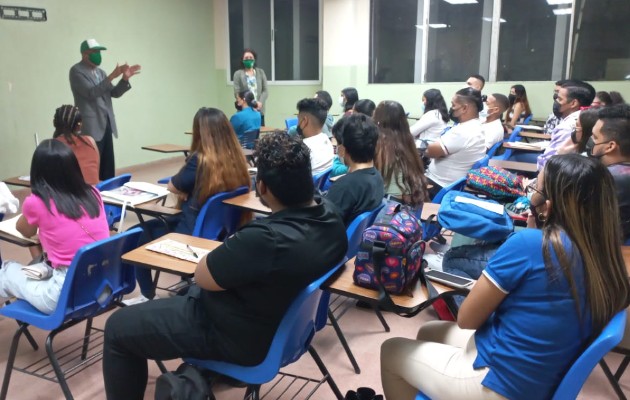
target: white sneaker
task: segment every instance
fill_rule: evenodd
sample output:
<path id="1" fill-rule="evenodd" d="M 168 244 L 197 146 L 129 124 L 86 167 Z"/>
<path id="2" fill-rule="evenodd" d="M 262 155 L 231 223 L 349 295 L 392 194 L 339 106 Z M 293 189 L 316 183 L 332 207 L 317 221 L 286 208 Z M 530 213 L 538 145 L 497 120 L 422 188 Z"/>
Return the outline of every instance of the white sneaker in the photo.
<path id="1" fill-rule="evenodd" d="M 139 296 L 125 300 L 121 302 L 127 306 L 130 306 L 143 303 L 151 300 L 142 295 L 139 295 Z M 158 297 L 157 293 L 153 299 L 159 299 L 159 295 Z"/>

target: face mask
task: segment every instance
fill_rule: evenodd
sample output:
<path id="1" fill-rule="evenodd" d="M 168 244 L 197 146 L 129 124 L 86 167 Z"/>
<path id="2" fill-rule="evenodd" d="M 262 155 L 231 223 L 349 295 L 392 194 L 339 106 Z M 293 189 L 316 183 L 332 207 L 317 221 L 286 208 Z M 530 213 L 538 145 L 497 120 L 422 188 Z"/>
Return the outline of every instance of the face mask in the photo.
<path id="1" fill-rule="evenodd" d="M 239 106 L 238 101 L 235 101 L 234 103 L 236 110 L 241 111 L 242 109 L 242 105 L 240 105 Z"/>
<path id="2" fill-rule="evenodd" d="M 102 57 L 99 51 L 94 53 L 90 53 L 88 57 L 89 61 L 95 65 L 99 66 L 100 65 L 102 61 Z"/>
<path id="3" fill-rule="evenodd" d="M 572 143 L 577 144 L 578 142 L 577 133 L 577 129 L 574 128 L 571 133 L 571 139 Z"/>
<path id="4" fill-rule="evenodd" d="M 340 96 L 338 100 L 338 104 L 342 107 L 346 106 L 345 105 L 344 97 L 342 96 Z"/>
<path id="5" fill-rule="evenodd" d="M 421 104 L 421 108 L 420 109 L 422 115 L 423 113 L 424 115 L 425 111 L 426 108 L 424 104 Z"/>
<path id="6" fill-rule="evenodd" d="M 556 101 L 554 101 L 553 108 L 553 114 L 558 118 L 562 118 L 561 108 L 561 104 Z"/>
<path id="7" fill-rule="evenodd" d="M 595 143 L 592 137 L 590 137 L 587 142 L 585 149 L 587 156 L 591 158 L 599 159 L 605 155 L 604 153 L 600 154 L 595 154 L 593 153 L 595 146 L 608 143 L 610 142 L 606 141 L 608 142 Z"/>
<path id="8" fill-rule="evenodd" d="M 254 66 L 255 60 L 243 60 L 243 65 L 246 67 L 244 68 L 250 69 Z"/>
<path id="9" fill-rule="evenodd" d="M 512 94 L 511 93 L 508 97 L 509 102 L 512 106 L 513 105 L 516 99 L 516 96 Z"/>
<path id="10" fill-rule="evenodd" d="M 297 127 L 296 125 L 296 130 L 297 134 L 301 137 L 304 137 L 302 128 L 299 122 L 298 123 Z"/>
<path id="11" fill-rule="evenodd" d="M 455 123 L 459 123 L 460 117 L 456 117 L 454 114 L 454 110 L 455 109 L 451 108 L 449 110 L 449 118 Z"/>

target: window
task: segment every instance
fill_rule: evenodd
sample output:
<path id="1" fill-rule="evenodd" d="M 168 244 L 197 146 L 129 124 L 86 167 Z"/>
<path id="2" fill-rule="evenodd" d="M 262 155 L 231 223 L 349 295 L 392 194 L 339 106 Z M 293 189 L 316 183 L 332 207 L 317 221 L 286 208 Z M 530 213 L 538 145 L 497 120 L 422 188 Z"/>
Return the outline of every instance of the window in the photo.
<path id="1" fill-rule="evenodd" d="M 369 83 L 463 82 L 471 73 L 479 73 L 492 81 L 536 81 L 557 80 L 568 77 L 585 80 L 617 80 L 630 79 L 630 23 L 630 0 L 396 0 L 371 0 Z"/>
<path id="2" fill-rule="evenodd" d="M 229 15 L 230 61 L 231 59 L 230 80 L 236 70 L 242 68 L 242 53 L 244 48 L 253 48 L 257 53 L 256 65 L 264 70 L 269 81 L 320 81 L 320 35 L 319 0 L 229 0 L 228 5 Z"/>

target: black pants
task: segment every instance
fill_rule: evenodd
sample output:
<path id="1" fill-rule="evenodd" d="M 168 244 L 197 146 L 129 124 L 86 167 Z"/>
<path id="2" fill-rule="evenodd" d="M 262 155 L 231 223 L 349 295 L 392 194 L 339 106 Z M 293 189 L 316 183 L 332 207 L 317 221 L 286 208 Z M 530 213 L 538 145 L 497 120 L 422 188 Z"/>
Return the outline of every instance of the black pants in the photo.
<path id="1" fill-rule="evenodd" d="M 437 194 L 443 187 L 438 184 L 430 179 L 431 178 L 427 178 L 428 183 L 432 185 L 433 187 L 429 189 L 428 190 L 430 198 L 433 199 Z"/>
<path id="2" fill-rule="evenodd" d="M 101 140 L 96 142 L 99 151 L 100 157 L 99 179 L 102 181 L 111 178 L 115 176 L 115 164 L 113 142 L 113 136 L 111 126 L 108 119 L 107 126 L 103 137 Z"/>
<path id="3" fill-rule="evenodd" d="M 167 360 L 188 357 L 203 359 L 220 359 L 217 348 L 217 341 L 207 323 L 208 319 L 199 300 L 199 288 L 195 286 L 189 290 L 189 294 L 165 299 L 154 300 L 120 309 L 111 315 L 106 322 L 103 361 L 103 372 L 107 400 L 143 400 L 148 376 L 147 360 Z"/>

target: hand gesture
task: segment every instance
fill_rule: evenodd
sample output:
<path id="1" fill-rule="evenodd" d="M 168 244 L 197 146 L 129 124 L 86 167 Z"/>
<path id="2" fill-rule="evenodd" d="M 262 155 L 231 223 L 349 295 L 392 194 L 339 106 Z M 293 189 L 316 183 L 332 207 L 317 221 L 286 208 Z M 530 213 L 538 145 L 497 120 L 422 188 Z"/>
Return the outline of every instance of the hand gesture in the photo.
<path id="1" fill-rule="evenodd" d="M 141 66 L 137 64 L 135 65 L 129 66 L 125 63 L 126 67 L 122 72 L 123 75 L 123 79 L 127 80 L 133 76 L 140 73 L 141 69 Z"/>

